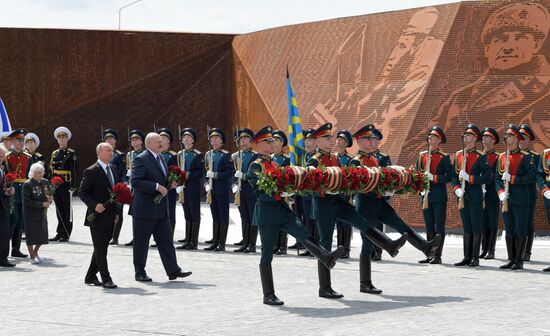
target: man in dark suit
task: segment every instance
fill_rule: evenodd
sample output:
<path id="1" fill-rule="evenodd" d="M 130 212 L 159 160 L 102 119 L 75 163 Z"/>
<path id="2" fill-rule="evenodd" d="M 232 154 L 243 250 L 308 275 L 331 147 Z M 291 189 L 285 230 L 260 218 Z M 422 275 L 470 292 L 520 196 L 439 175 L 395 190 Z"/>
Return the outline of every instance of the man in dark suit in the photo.
<path id="1" fill-rule="evenodd" d="M 0 237 L 0 267 L 12 267 L 16 265 L 11 263 L 7 260 L 9 252 L 9 245 L 11 233 L 9 221 L 9 212 L 8 199 L 9 195 L 13 195 L 15 193 L 15 189 L 13 187 L 8 189 L 4 189 L 4 181 L 5 175 L 0 166 Z M 3 162 L 8 151 L 4 145 L 0 145 L 0 162 Z"/>
<path id="2" fill-rule="evenodd" d="M 110 194 L 112 188 L 120 179 L 117 167 L 110 163 L 114 155 L 114 149 L 108 142 L 101 142 L 96 148 L 96 153 L 99 160 L 84 171 L 79 190 L 80 197 L 87 207 L 85 226 L 89 226 L 90 228 L 94 250 L 88 271 L 85 278 L 85 283 L 89 285 L 102 286 L 105 288 L 113 289 L 118 286 L 113 283 L 108 269 L 107 256 L 108 246 L 113 234 L 114 225 L 119 219 L 118 210 L 116 204 L 107 204 Z M 95 219 L 90 222 L 87 217 L 95 212 Z M 99 271 L 103 282 L 100 282 L 96 276 Z"/>
<path id="3" fill-rule="evenodd" d="M 170 213 L 166 197 L 169 191 L 176 187 L 175 183 L 169 185 L 168 178 L 168 167 L 161 154 L 163 150 L 162 138 L 158 133 L 150 132 L 145 139 L 145 145 L 147 149 L 133 160 L 131 178 L 133 190 L 133 234 L 134 238 L 133 257 L 136 281 L 152 282 L 152 278 L 148 277 L 145 270 L 149 241 L 152 234 L 155 240 L 165 270 L 170 280 L 189 276 L 192 272 L 183 272 L 177 263 L 173 239 L 173 233 L 170 223 Z M 154 202 L 155 196 L 162 195 L 160 202 Z"/>

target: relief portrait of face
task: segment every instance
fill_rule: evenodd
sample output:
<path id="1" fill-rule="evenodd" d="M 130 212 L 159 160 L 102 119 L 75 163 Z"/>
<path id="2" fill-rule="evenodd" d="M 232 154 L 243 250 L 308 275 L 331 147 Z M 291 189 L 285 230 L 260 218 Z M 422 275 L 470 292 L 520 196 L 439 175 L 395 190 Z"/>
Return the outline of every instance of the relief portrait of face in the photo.
<path id="1" fill-rule="evenodd" d="M 485 48 L 485 54 L 488 60 L 489 67 L 498 70 L 508 70 L 522 64 L 529 63 L 532 59 L 534 55 L 538 53 L 542 45 L 543 40 L 537 39 L 533 33 L 522 31 L 504 31 L 494 35 L 490 42 Z"/>

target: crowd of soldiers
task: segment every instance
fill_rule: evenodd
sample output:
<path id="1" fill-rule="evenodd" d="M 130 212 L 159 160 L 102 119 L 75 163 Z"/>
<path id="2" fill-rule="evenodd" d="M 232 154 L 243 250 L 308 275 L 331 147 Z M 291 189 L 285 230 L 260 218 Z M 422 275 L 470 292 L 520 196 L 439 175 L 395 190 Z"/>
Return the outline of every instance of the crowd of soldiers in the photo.
<path id="1" fill-rule="evenodd" d="M 550 223 L 550 148 L 540 155 L 530 150 L 530 143 L 536 139 L 529 125 L 509 125 L 504 134 L 505 152 L 497 153 L 494 146 L 500 142 L 499 134 L 491 128 L 480 129 L 471 123 L 464 130 L 462 140 L 463 148 L 454 154 L 454 160 L 440 149 L 447 139 L 442 128 L 434 126 L 427 132 L 427 150 L 420 153 L 415 167 L 426 174 L 430 185 L 420 196 L 427 238 L 423 238 L 402 219 L 390 204 L 391 192 L 381 195 L 374 192 L 350 196 L 328 193 L 323 195 L 305 196 L 285 194 L 281 200 L 266 194 L 256 186 L 257 172 L 269 166 L 290 166 L 290 158 L 286 151 L 288 140 L 285 132 L 266 127 L 255 133 L 247 127 L 235 130 L 232 137 L 239 150 L 232 154 L 224 148 L 228 140 L 222 128 L 208 129 L 209 149 L 205 154 L 195 148 L 197 133 L 191 128 L 179 129 L 178 140 L 183 145 L 179 153 L 170 149 L 176 139 L 169 128 L 156 128 L 163 141 L 163 158 L 167 165 L 176 165 L 187 172 L 186 185 L 168 192 L 170 223 L 175 230 L 177 202 L 182 204 L 185 221 L 185 237 L 176 249 L 197 250 L 201 216 L 200 209 L 202 190 L 206 192 L 213 221 L 213 238 L 207 241 L 206 251 L 225 251 L 229 222 L 229 210 L 232 197 L 240 212 L 242 237 L 234 252 L 256 253 L 258 232 L 261 239 L 260 275 L 266 304 L 283 304 L 274 294 L 271 264 L 274 255 L 287 254 L 287 249 L 297 249 L 300 256 L 318 257 L 319 297 L 338 298 L 344 296 L 331 288 L 330 270 L 338 258 L 349 258 L 353 226 L 360 231 L 362 240 L 359 263 L 361 292 L 376 294 L 383 292 L 374 286 L 371 277 L 371 261 L 381 260 L 384 249 L 393 257 L 407 241 L 426 256 L 419 263 L 442 264 L 448 198 L 447 184 L 451 183 L 457 201 L 464 230 L 463 240 L 464 256 L 455 266 L 479 266 L 480 258 L 494 259 L 500 213 L 505 225 L 508 260 L 502 269 L 523 269 L 523 261 L 530 260 L 535 230 L 534 223 L 535 203 L 539 192 L 543 194 L 546 213 Z M 52 152 L 49 162 L 37 151 L 40 141 L 36 134 L 19 129 L 2 138 L 2 144 L 10 150 L 2 164 L 4 174 L 15 173 L 15 209 L 10 213 L 11 257 L 27 258 L 20 250 L 24 222 L 21 213 L 21 185 L 26 181 L 29 168 L 34 162 L 42 162 L 46 167 L 48 177 L 59 176 L 64 182 L 53 194 L 58 222 L 56 234 L 50 241 L 69 242 L 73 226 L 72 209 L 72 194 L 76 189 L 76 152 L 67 146 L 72 134 L 66 127 L 58 127 L 53 133 L 60 147 Z M 304 166 L 325 166 L 387 167 L 392 165 L 391 159 L 378 148 L 382 133 L 370 123 L 352 134 L 346 130 L 333 131 L 332 124 L 328 123 L 317 128 L 304 131 L 305 151 L 300 163 Z M 137 129 L 127 132 L 131 148 L 126 155 L 115 147 L 120 136 L 115 129 L 109 128 L 102 131 L 102 140 L 111 144 L 116 151 L 111 164 L 117 166 L 120 180 L 131 185 L 132 160 L 144 150 L 145 133 Z M 118 245 L 123 216 L 121 207 L 111 243 Z M 400 239 L 391 240 L 383 231 L 384 224 L 401 233 Z M 337 233 L 337 250 L 330 253 L 335 226 Z M 360 150 L 354 154 L 347 152 L 355 140 Z M 288 233 L 296 238 L 296 244 L 288 246 Z M 6 258 L 0 259 L 2 267 L 11 265 Z M 482 150 L 476 146 L 482 142 Z"/>

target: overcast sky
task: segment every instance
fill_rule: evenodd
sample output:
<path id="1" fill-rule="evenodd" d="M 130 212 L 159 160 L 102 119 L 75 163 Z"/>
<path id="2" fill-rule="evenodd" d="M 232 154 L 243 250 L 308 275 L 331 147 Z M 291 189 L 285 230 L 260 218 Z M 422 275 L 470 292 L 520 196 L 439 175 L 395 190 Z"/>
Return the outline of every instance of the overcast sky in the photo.
<path id="1" fill-rule="evenodd" d="M 122 10 L 121 29 L 128 30 L 231 33 L 246 33 L 279 26 L 342 17 L 454 2 L 454 0 L 296 0 L 142 0 L 137 3 Z M 98 29 L 117 30 L 119 22 L 119 8 L 135 0 L 0 0 L 0 27 L 66 28 L 85 29 Z"/>

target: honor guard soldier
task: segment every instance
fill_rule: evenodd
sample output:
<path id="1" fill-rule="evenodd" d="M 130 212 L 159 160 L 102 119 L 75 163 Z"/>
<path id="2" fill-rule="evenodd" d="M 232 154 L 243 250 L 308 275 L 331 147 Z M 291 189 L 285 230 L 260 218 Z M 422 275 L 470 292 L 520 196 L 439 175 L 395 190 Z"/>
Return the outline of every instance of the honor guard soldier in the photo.
<path id="1" fill-rule="evenodd" d="M 541 156 L 538 169 L 537 180 L 537 184 L 544 198 L 544 205 L 548 223 L 550 226 L 550 148 L 546 148 L 543 152 Z M 550 267 L 546 267 L 543 271 L 550 272 Z"/>
<path id="2" fill-rule="evenodd" d="M 225 251 L 229 222 L 229 209 L 231 186 L 234 173 L 234 168 L 230 153 L 222 148 L 226 140 L 224 132 L 219 128 L 211 128 L 208 133 L 211 149 L 205 154 L 206 182 L 204 186 L 207 193 L 207 200 L 211 197 L 210 207 L 213 219 L 213 239 L 206 242 L 212 244 L 203 250 Z"/>
<path id="3" fill-rule="evenodd" d="M 509 262 L 499 267 L 502 269 L 523 269 L 523 260 L 527 242 L 530 199 L 529 184 L 536 180 L 536 170 L 533 156 L 527 152 L 522 151 L 519 147 L 519 141 L 523 140 L 524 136 L 516 125 L 510 124 L 507 129 L 504 136 L 507 149 L 505 153 L 501 153 L 497 162 L 497 169 L 496 187 L 498 191 L 499 199 L 503 202 L 502 209 L 502 214 L 506 232 L 506 244 Z"/>
<path id="4" fill-rule="evenodd" d="M 462 260 L 454 264 L 456 266 L 479 266 L 479 259 L 481 239 L 481 232 L 483 213 L 484 191 L 485 185 L 491 182 L 491 171 L 487 161 L 487 156 L 476 149 L 476 142 L 482 140 L 482 134 L 478 127 L 473 124 L 469 124 L 465 129 L 463 136 L 463 149 L 456 152 L 454 163 L 454 173 L 452 177 L 452 183 L 455 195 L 459 198 L 459 210 L 464 232 L 463 237 L 463 251 L 464 255 Z"/>
<path id="5" fill-rule="evenodd" d="M 354 156 L 347 152 L 347 148 L 352 147 L 353 143 L 352 137 L 349 131 L 345 130 L 341 130 L 337 132 L 336 143 L 336 147 L 338 151 L 337 156 L 340 167 L 347 167 Z M 353 231 L 351 226 L 345 224 L 337 219 L 336 223 L 337 231 L 337 246 L 343 246 L 346 252 L 342 255 L 342 259 L 348 259 L 350 254 L 352 234 Z M 352 197 L 342 194 L 341 196 L 345 201 L 352 202 Z"/>
<path id="6" fill-rule="evenodd" d="M 233 252 L 255 253 L 258 231 L 257 226 L 251 227 L 252 219 L 256 198 L 249 183 L 246 183 L 246 176 L 250 163 L 256 159 L 257 153 L 252 148 L 251 140 L 254 135 L 253 131 L 247 128 L 242 128 L 237 131 L 235 141 L 239 150 L 231 155 L 235 171 L 234 175 L 235 179 L 232 190 L 235 195 L 235 202 L 238 206 L 239 211 L 241 218 L 243 240 L 241 246 Z"/>
<path id="7" fill-rule="evenodd" d="M 307 229 L 310 234 L 310 236 L 317 240 L 319 239 L 319 236 L 315 222 L 311 216 L 311 212 L 312 196 L 300 196 L 296 195 L 297 206 L 298 208 L 298 212 L 302 222 Z M 316 153 L 316 149 L 315 140 L 312 136 L 316 129 L 311 128 L 303 132 L 305 148 L 305 154 L 300 157 L 302 161 L 301 165 L 305 167 L 312 156 Z M 310 252 L 307 250 L 299 255 L 303 256 L 310 256 Z M 292 246 L 289 248 L 295 248 L 300 246 L 297 242 L 296 246 Z"/>
<path id="8" fill-rule="evenodd" d="M 39 137 L 34 133 L 30 132 L 25 135 L 25 149 L 27 153 L 31 155 L 32 159 L 32 163 L 41 162 L 46 169 L 45 157 L 41 154 L 42 153 L 37 152 L 37 148 L 39 147 L 40 143 Z M 48 176 L 47 172 L 44 176 Z"/>
<path id="9" fill-rule="evenodd" d="M 31 155 L 24 151 L 24 139 L 27 132 L 25 129 L 21 128 L 13 131 L 9 136 L 12 140 L 13 144 L 12 148 L 5 157 L 3 164 L 5 174 L 12 173 L 16 174 L 16 179 L 12 185 L 15 189 L 14 202 L 14 207 L 10 214 L 10 225 L 12 232 L 11 237 L 12 245 L 11 256 L 21 258 L 28 257 L 20 251 L 23 229 L 24 231 L 24 223 L 22 203 L 23 202 L 22 189 L 23 184 L 28 178 L 29 169 L 32 163 L 32 159 Z"/>
<path id="10" fill-rule="evenodd" d="M 273 162 L 282 167 L 286 166 L 290 166 L 290 156 L 284 152 L 284 147 L 288 145 L 288 140 L 286 134 L 281 130 L 274 130 L 272 133 L 274 141 L 273 142 L 274 152 L 271 157 Z M 287 234 L 284 230 L 280 229 L 278 238 L 275 244 L 274 253 L 277 255 L 287 255 L 288 238 Z M 285 198 L 289 203 L 290 197 Z"/>
<path id="11" fill-rule="evenodd" d="M 383 137 L 382 133 L 378 129 L 374 128 L 372 136 L 372 146 L 370 154 L 376 158 L 379 167 L 387 167 L 392 165 L 390 156 L 381 152 L 379 149 L 379 144 Z M 372 260 L 377 261 L 382 260 L 382 250 L 378 247 L 374 245 L 373 252 L 371 258 Z M 376 226 L 379 230 L 383 231 L 383 224 L 379 220 L 376 224 Z M 385 200 L 389 202 L 390 198 L 389 196 L 385 196 Z"/>
<path id="12" fill-rule="evenodd" d="M 131 150 L 127 153 L 126 158 L 126 169 L 127 173 L 126 174 L 129 186 L 131 187 L 131 171 L 132 163 L 135 157 L 143 152 L 144 148 L 143 146 L 145 135 L 140 129 L 135 129 L 130 131 L 128 135 L 129 137 L 128 141 L 130 142 Z M 125 244 L 125 246 L 133 246 L 133 238 L 131 241 Z M 131 217 L 132 213 L 132 204 L 130 205 L 128 213 Z M 117 239 L 119 238 L 120 230 L 116 235 Z M 119 225 L 119 230 L 121 227 Z"/>
<path id="13" fill-rule="evenodd" d="M 247 174 L 247 180 L 257 197 L 252 224 L 259 228 L 261 243 L 261 255 L 259 267 L 263 293 L 263 303 L 269 305 L 281 305 L 285 303 L 275 296 L 271 263 L 273 258 L 274 245 L 279 234 L 279 230 L 283 230 L 293 236 L 315 256 L 323 266 L 330 270 L 344 251 L 341 246 L 331 254 L 309 236 L 308 232 L 286 202 L 282 198 L 275 195 L 268 195 L 257 187 L 258 173 L 278 166 L 271 158 L 270 154 L 273 153 L 273 139 L 271 126 L 267 126 L 256 133 L 254 139 L 258 153 L 258 158 L 250 164 Z"/>
<path id="14" fill-rule="evenodd" d="M 495 258 L 495 250 L 498 233 L 498 224 L 500 209 L 500 204 L 495 186 L 496 170 L 496 163 L 500 153 L 496 152 L 494 146 L 499 143 L 500 139 L 498 134 L 495 129 L 487 127 L 483 131 L 483 136 L 482 140 L 485 154 L 487 157 L 487 162 L 491 170 L 491 175 L 490 182 L 485 184 L 484 202 L 485 206 L 483 210 L 482 239 L 482 250 L 480 257 L 488 260 Z"/>
<path id="15" fill-rule="evenodd" d="M 169 128 L 158 128 L 157 133 L 161 135 L 163 147 L 163 150 L 161 154 L 168 167 L 173 165 L 177 165 L 177 158 L 176 160 L 177 152 L 170 150 L 170 147 L 173 143 L 174 138 L 172 133 Z M 175 231 L 176 219 L 176 212 L 175 212 L 178 196 L 175 188 L 169 191 L 167 196 L 169 211 L 170 219 L 170 223 L 173 232 Z M 155 245 L 152 246 L 155 247 Z"/>
<path id="16" fill-rule="evenodd" d="M 451 181 L 453 172 L 451 161 L 449 156 L 440 150 L 440 145 L 446 143 L 446 137 L 442 129 L 436 125 L 429 130 L 427 139 L 428 145 L 428 150 L 420 152 L 415 169 L 425 172 L 429 180 L 429 188 L 421 197 L 421 202 L 423 209 L 423 214 L 428 240 L 433 239 L 437 233 L 441 236 L 441 240 L 433 258 L 428 258 L 418 261 L 422 263 L 441 264 L 442 260 L 441 258 L 445 239 L 445 231 L 447 202 L 448 198 L 446 185 Z M 429 169 L 427 167 L 429 162 Z"/>
<path id="17" fill-rule="evenodd" d="M 526 249 L 523 261 L 530 261 L 533 242 L 535 234 L 534 216 L 536 204 L 538 193 L 536 182 L 528 184 L 529 192 L 529 211 L 528 232 Z M 535 167 L 538 167 L 540 160 L 540 154 L 534 151 L 530 147 L 530 142 L 535 141 L 535 134 L 527 124 L 522 124 L 519 129 L 525 139 L 519 141 L 519 148 L 523 151 L 531 154 L 534 160 Z"/>
<path id="18" fill-rule="evenodd" d="M 12 140 L 9 135 L 9 133 L 5 134 L 3 134 L 0 139 L 0 143 L 4 145 L 8 151 L 11 150 L 13 144 Z"/>
<path id="19" fill-rule="evenodd" d="M 356 227 L 374 243 L 388 251 L 393 258 L 407 240 L 406 234 L 396 241 L 393 241 L 382 232 L 375 228 L 375 222 L 368 222 L 354 207 L 349 201 L 343 199 L 339 193 L 325 193 L 327 194 L 313 196 L 312 201 L 312 213 L 313 217 L 316 221 L 318 230 L 320 237 L 320 245 L 329 251 L 331 248 L 336 219 L 348 225 Z M 331 132 L 332 128 L 332 123 L 326 123 L 318 128 L 312 135 L 316 142 L 317 152 L 308 160 L 308 166 L 318 167 L 320 166 L 329 167 L 334 166 L 338 167 L 339 163 L 337 157 L 329 152 L 334 146 L 334 137 Z M 333 290 L 331 286 L 330 270 L 326 266 L 319 262 L 318 265 L 319 287 L 319 296 L 326 298 L 341 298 L 343 295 Z M 370 249 L 366 259 L 370 261 L 370 255 L 371 251 Z M 361 291 L 363 288 L 363 284 L 361 284 Z"/>
<path id="20" fill-rule="evenodd" d="M 177 249 L 196 250 L 198 246 L 198 239 L 201 219 L 200 210 L 200 204 L 202 180 L 204 176 L 205 172 L 204 154 L 194 147 L 197 137 L 195 130 L 191 128 L 184 128 L 180 130 L 180 140 L 184 147 L 177 155 L 178 165 L 181 169 L 186 171 L 187 179 L 182 191 L 180 191 L 179 196 L 183 208 L 185 220 L 185 241 L 183 245 L 177 247 Z"/>
<path id="21" fill-rule="evenodd" d="M 373 225 L 380 223 L 386 224 L 399 232 L 416 248 L 425 254 L 428 258 L 432 257 L 441 239 L 440 235 L 435 235 L 433 239 L 428 242 L 402 220 L 384 197 L 386 195 L 381 195 L 375 192 L 361 193 L 356 195 L 355 207 L 358 213 L 362 215 L 367 221 Z M 379 162 L 371 150 L 374 149 L 373 142 L 382 138 L 381 132 L 375 128 L 373 124 L 369 124 L 360 129 L 353 135 L 359 147 L 359 152 L 351 161 L 348 165 L 358 167 L 379 167 Z M 361 236 L 363 242 L 360 257 L 360 291 L 372 294 L 380 294 L 382 291 L 378 289 L 372 284 L 371 275 L 371 257 L 373 249 L 373 244 L 367 235 L 362 233 Z"/>
<path id="22" fill-rule="evenodd" d="M 71 138 L 72 134 L 68 128 L 64 127 L 57 127 L 54 132 L 54 136 L 59 144 L 59 148 L 52 152 L 50 163 L 50 173 L 52 177 L 57 176 L 63 179 L 64 183 L 58 186 L 54 194 L 54 200 L 56 208 L 58 222 L 56 234 L 50 241 L 68 242 L 73 228 L 72 207 L 72 194 L 77 188 L 76 170 L 77 158 L 75 150 L 68 147 L 68 142 Z"/>
<path id="23" fill-rule="evenodd" d="M 102 136 L 102 140 L 108 143 L 113 147 L 114 151 L 114 156 L 110 164 L 115 166 L 119 176 L 117 180 L 123 182 L 127 182 L 128 179 L 127 174 L 126 156 L 125 153 L 115 148 L 118 141 L 118 134 L 116 130 L 111 128 L 103 129 Z M 117 207 L 118 221 L 114 226 L 113 235 L 110 245 L 118 245 L 118 241 L 121 229 L 123 222 L 123 206 L 119 206 L 121 207 Z"/>

